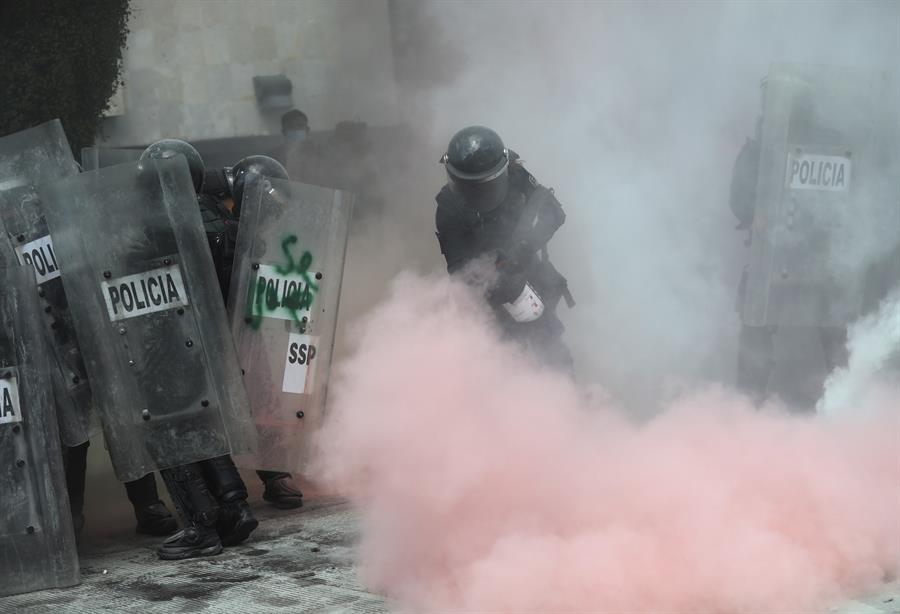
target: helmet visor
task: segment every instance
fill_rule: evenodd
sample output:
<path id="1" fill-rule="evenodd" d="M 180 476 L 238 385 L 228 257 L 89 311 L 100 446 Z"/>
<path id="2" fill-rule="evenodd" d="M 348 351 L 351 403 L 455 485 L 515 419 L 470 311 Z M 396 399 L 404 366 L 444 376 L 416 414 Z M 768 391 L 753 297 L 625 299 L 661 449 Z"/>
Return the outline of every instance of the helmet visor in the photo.
<path id="1" fill-rule="evenodd" d="M 448 163 L 447 168 L 450 187 L 454 194 L 463 199 L 465 205 L 481 212 L 489 211 L 500 205 L 506 198 L 508 191 L 508 164 L 504 164 L 500 170 L 484 179 L 479 180 L 463 179 Z"/>

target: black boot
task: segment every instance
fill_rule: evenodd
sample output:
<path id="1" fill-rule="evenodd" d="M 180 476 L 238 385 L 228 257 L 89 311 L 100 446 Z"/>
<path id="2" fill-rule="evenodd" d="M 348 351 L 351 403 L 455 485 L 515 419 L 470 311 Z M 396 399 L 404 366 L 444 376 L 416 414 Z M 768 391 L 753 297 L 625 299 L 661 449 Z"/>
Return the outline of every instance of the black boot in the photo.
<path id="1" fill-rule="evenodd" d="M 170 535 L 178 529 L 178 523 L 162 501 L 158 501 L 152 504 L 135 508 L 135 514 L 137 522 L 135 531 L 140 534 L 155 536 L 163 536 Z"/>
<path id="2" fill-rule="evenodd" d="M 205 461 L 201 463 L 205 475 L 212 491 L 220 505 L 221 511 L 217 528 L 220 537 L 224 546 L 234 546 L 246 540 L 259 524 L 246 501 L 248 494 L 241 477 L 230 456 L 226 455 Z"/>
<path id="3" fill-rule="evenodd" d="M 202 471 L 198 464 L 190 464 L 174 468 L 162 470 L 161 473 L 174 502 L 183 519 L 185 528 L 163 542 L 158 549 L 158 555 L 161 559 L 172 560 L 214 555 L 219 554 L 222 550 L 222 545 L 215 527 L 218 519 L 219 511 L 218 505 L 207 487 Z"/>
<path id="4" fill-rule="evenodd" d="M 77 446 L 65 448 L 63 456 L 65 475 L 74 532 L 77 545 L 79 543 L 85 522 L 83 511 L 84 507 L 84 497 L 86 481 L 86 459 L 90 442 L 88 441 Z"/>
<path id="5" fill-rule="evenodd" d="M 137 524 L 136 533 L 157 536 L 172 535 L 177 529 L 177 522 L 165 505 L 159 498 L 154 475 L 151 473 L 138 480 L 124 483 L 130 502 L 132 503 Z"/>
<path id="6" fill-rule="evenodd" d="M 265 485 L 265 490 L 263 495 L 263 499 L 280 509 L 294 509 L 302 506 L 302 493 L 293 483 L 291 474 L 283 472 L 257 471 L 258 475 Z"/>
<path id="7" fill-rule="evenodd" d="M 246 500 L 238 500 L 230 503 L 226 502 L 222 503 L 222 512 L 217 527 L 223 546 L 229 547 L 237 545 L 245 541 L 258 526 L 259 522 L 255 518 Z"/>

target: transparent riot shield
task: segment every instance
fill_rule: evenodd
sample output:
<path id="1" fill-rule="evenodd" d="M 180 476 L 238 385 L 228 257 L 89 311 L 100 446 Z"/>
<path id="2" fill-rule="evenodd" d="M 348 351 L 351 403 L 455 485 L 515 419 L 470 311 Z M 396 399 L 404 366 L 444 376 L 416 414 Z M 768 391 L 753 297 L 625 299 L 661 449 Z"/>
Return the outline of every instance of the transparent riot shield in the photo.
<path id="1" fill-rule="evenodd" d="M 151 471 L 252 449 L 254 434 L 245 392 L 186 160 L 180 156 L 171 159 L 121 165 L 89 172 L 43 187 L 40 193 L 63 272 L 63 279 L 86 361 L 112 462 L 120 481 L 136 480 Z"/>
<path id="2" fill-rule="evenodd" d="M 144 151 L 140 149 L 114 148 L 88 147 L 84 147 L 81 151 L 81 162 L 82 170 L 87 171 L 98 170 L 96 169 L 137 161 Z"/>
<path id="3" fill-rule="evenodd" d="M 73 586 L 79 582 L 79 569 L 50 381 L 49 348 L 39 321 L 40 312 L 32 267 L 14 266 L 0 268 L 0 376 L 0 579 L 0 596 L 51 588 Z"/>
<path id="4" fill-rule="evenodd" d="M 849 68 L 775 64 L 766 81 L 751 254 L 742 318 L 747 325 L 843 326 L 857 318 L 862 311 L 868 269 L 884 259 L 896 247 L 900 229 L 900 150 L 898 85 L 895 74 L 862 72 Z"/>
<path id="5" fill-rule="evenodd" d="M 253 457 L 237 459 L 238 464 L 247 468 L 302 472 L 310 451 L 309 437 L 322 423 L 353 198 L 348 192 L 285 181 L 255 177 L 245 189 L 229 296 L 230 320 L 259 437 L 259 452 Z"/>
<path id="6" fill-rule="evenodd" d="M 51 344 L 51 376 L 56 399 L 61 438 L 66 446 L 75 446 L 89 440 L 92 398 L 85 367 L 82 359 L 61 278 L 59 262 L 43 213 L 36 186 L 76 175 L 78 171 L 60 122 L 54 120 L 33 128 L 0 138 L 0 221 L 18 262 L 33 267 L 38 284 L 38 293 L 41 309 L 36 315 L 42 322 Z"/>

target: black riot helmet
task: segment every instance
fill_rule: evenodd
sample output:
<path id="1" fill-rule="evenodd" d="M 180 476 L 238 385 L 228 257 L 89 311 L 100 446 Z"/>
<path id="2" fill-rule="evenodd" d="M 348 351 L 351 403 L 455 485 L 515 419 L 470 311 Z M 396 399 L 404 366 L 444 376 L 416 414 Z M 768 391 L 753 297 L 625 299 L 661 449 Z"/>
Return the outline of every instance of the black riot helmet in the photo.
<path id="1" fill-rule="evenodd" d="M 140 160 L 143 161 L 150 158 L 155 159 L 167 159 L 179 154 L 183 155 L 187 160 L 195 192 L 199 194 L 202 190 L 205 171 L 204 163 L 198 151 L 188 142 L 177 139 L 163 139 L 148 146 L 141 155 Z"/>
<path id="2" fill-rule="evenodd" d="M 451 139 L 446 153 L 442 159 L 448 175 L 450 189 L 465 201 L 466 205 L 479 211 L 488 211 L 494 209 L 506 198 L 508 190 L 508 178 L 509 154 L 498 134 L 489 128 L 482 126 L 470 126 L 459 131 Z"/>
<path id="3" fill-rule="evenodd" d="M 273 158 L 263 155 L 253 155 L 242 159 L 231 169 L 231 173 L 226 175 L 231 185 L 231 195 L 234 202 L 233 214 L 239 218 L 242 204 L 243 193 L 248 174 L 253 173 L 267 178 L 288 180 L 289 176 L 284 166 Z"/>

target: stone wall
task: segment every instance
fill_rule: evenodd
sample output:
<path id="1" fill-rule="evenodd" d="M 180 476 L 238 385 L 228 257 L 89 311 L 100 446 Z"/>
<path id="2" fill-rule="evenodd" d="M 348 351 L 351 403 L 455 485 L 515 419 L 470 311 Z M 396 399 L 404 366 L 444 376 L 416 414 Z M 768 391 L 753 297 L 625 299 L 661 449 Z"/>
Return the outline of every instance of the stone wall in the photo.
<path id="1" fill-rule="evenodd" d="M 163 137 L 202 139 L 278 133 L 280 112 L 265 114 L 258 108 L 251 77 L 284 74 L 293 82 L 293 105 L 307 113 L 314 129 L 329 128 L 341 119 L 360 119 L 376 126 L 398 122 L 388 0 L 132 0 L 133 13 L 123 68 L 124 84 L 117 114 L 104 120 L 98 143 L 107 146 L 141 145 Z"/>

